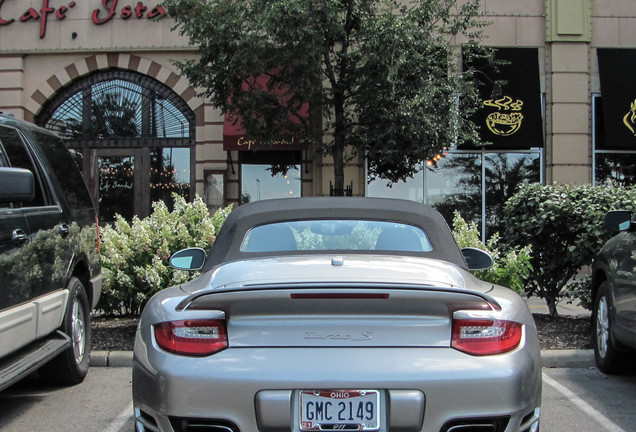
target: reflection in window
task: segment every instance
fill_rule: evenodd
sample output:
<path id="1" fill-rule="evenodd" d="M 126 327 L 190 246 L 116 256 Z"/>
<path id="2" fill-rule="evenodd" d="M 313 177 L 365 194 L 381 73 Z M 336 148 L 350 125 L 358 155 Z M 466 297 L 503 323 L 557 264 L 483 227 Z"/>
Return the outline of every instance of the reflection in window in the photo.
<path id="1" fill-rule="evenodd" d="M 289 169 L 286 175 L 278 174 L 273 176 L 268 169 L 271 165 L 259 164 L 241 164 L 241 182 L 242 186 L 241 195 L 241 203 L 267 199 L 301 197 L 301 173 L 299 165 Z"/>
<path id="2" fill-rule="evenodd" d="M 134 181 L 135 159 L 131 156 L 106 156 L 98 158 L 99 180 L 99 203 L 98 201 L 100 222 L 114 222 L 116 213 L 122 216 L 127 220 L 131 220 L 133 216 L 134 212 L 132 204 L 135 196 Z"/>
<path id="3" fill-rule="evenodd" d="M 624 152 L 618 153 L 603 153 L 597 152 L 595 155 L 595 185 L 611 183 L 623 186 L 632 186 L 636 184 L 636 153 L 628 153 Z"/>
<path id="4" fill-rule="evenodd" d="M 482 228 L 482 236 L 484 240 L 488 235 L 501 230 L 500 224 L 503 218 L 503 208 L 506 201 L 517 191 L 521 183 L 541 182 L 541 155 L 540 151 L 528 152 L 449 152 L 434 166 L 423 166 L 420 172 L 407 182 L 402 182 L 388 187 L 385 180 L 374 180 L 368 185 L 367 196 L 401 198 L 421 202 L 432 206 L 442 214 L 450 226 L 454 213 L 457 209 L 467 222 L 474 222 Z"/>
<path id="5" fill-rule="evenodd" d="M 163 138 L 184 138 L 189 136 L 190 130 L 188 121 L 183 113 L 170 101 L 162 97 L 156 89 L 141 86 L 136 83 L 122 79 L 113 79 L 93 83 L 80 88 L 57 107 L 45 126 L 68 138 L 83 138 L 94 139 L 148 137 Z"/>
<path id="6" fill-rule="evenodd" d="M 601 99 L 600 95 L 593 95 L 593 135 L 595 152 L 594 153 L 594 184 L 598 185 L 609 184 L 614 184 L 622 186 L 632 186 L 636 185 L 636 151 L 621 148 L 608 144 L 605 139 L 605 129 Z"/>
<path id="7" fill-rule="evenodd" d="M 391 183 L 386 180 L 377 179 L 371 182 L 367 186 L 367 196 L 374 197 L 401 199 L 409 200 L 419 202 L 424 202 L 424 190 L 423 186 L 424 182 L 424 173 L 420 170 L 410 179 L 406 182 Z"/>
<path id="8" fill-rule="evenodd" d="M 273 252 L 302 250 L 307 251 L 342 250 L 391 251 L 414 252 L 432 252 L 432 246 L 427 236 L 421 228 L 400 223 L 369 220 L 327 220 L 311 220 L 295 221 L 262 225 L 251 229 L 243 240 L 240 250 L 244 252 Z"/>
<path id="9" fill-rule="evenodd" d="M 521 184 L 540 182 L 540 158 L 538 154 L 513 153 L 485 153 L 485 161 L 486 199 L 485 197 L 486 215 L 485 225 L 486 229 L 486 236 L 503 231 L 502 223 L 504 219 L 503 209 L 505 202 L 515 194 Z"/>
<path id="10" fill-rule="evenodd" d="M 436 166 L 427 166 L 425 172 L 426 203 L 439 211 L 448 223 L 452 222 L 454 211 L 459 211 L 464 219 L 481 225 L 482 217 L 482 159 L 480 154 L 470 153 L 448 153 L 445 157 L 438 161 Z"/>
<path id="11" fill-rule="evenodd" d="M 172 194 L 176 193 L 188 200 L 190 195 L 190 148 L 178 147 L 180 148 L 155 148 L 151 150 L 150 183 L 151 202 L 163 200 L 170 210 L 174 204 Z"/>

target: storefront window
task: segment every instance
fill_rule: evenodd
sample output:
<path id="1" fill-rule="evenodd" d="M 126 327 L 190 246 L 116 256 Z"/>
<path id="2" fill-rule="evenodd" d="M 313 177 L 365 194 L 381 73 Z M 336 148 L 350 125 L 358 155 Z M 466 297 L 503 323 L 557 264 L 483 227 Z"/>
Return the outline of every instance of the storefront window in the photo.
<path id="1" fill-rule="evenodd" d="M 631 153 L 627 154 L 623 153 L 618 154 L 614 153 L 603 153 L 597 152 L 595 155 L 595 184 L 606 184 L 611 183 L 623 186 L 632 186 L 636 184 L 636 153 Z"/>
<path id="2" fill-rule="evenodd" d="M 506 201 L 517 192 L 521 184 L 541 182 L 541 158 L 539 152 L 527 153 L 511 153 L 499 152 L 484 154 L 485 166 L 485 194 L 484 207 L 485 227 L 486 237 L 496 232 L 502 232 L 504 227 L 501 225 L 505 222 L 503 210 Z"/>
<path id="3" fill-rule="evenodd" d="M 482 220 L 481 202 L 482 198 L 482 169 L 483 161 L 480 154 L 468 153 L 455 153 L 449 152 L 445 157 L 438 161 L 436 166 L 425 166 L 425 183 L 426 199 L 424 203 L 432 206 L 442 214 L 449 224 L 453 221 L 454 210 L 458 210 L 464 219 L 480 224 Z"/>
<path id="4" fill-rule="evenodd" d="M 173 192 L 189 200 L 194 197 L 193 183 L 194 114 L 185 101 L 170 88 L 151 77 L 134 72 L 115 69 L 109 69 L 80 78 L 67 87 L 62 88 L 43 108 L 35 122 L 64 136 L 66 144 L 77 155 L 83 169 L 84 177 L 98 206 L 100 222 L 111 223 L 117 213 L 130 221 L 135 214 L 141 218 L 149 216 L 153 202 L 163 200 L 170 209 L 173 204 Z"/>
<path id="5" fill-rule="evenodd" d="M 367 186 L 367 196 L 408 199 L 430 205 L 440 212 L 451 226 L 454 213 L 456 209 L 466 221 L 476 223 L 481 229 L 483 239 L 500 230 L 503 217 L 503 208 L 506 201 L 517 191 L 520 183 L 541 182 L 541 151 L 535 150 L 526 152 L 448 152 L 436 165 L 423 165 L 418 173 L 408 181 L 390 185 L 384 180 L 374 180 Z"/>
<path id="6" fill-rule="evenodd" d="M 151 150 L 150 184 L 151 202 L 162 200 L 171 208 L 173 203 L 172 193 L 174 192 L 188 200 L 190 193 L 190 148 L 155 148 Z"/>
<path id="7" fill-rule="evenodd" d="M 241 203 L 245 203 L 259 200 L 281 198 L 292 198 L 301 196 L 301 175 L 300 166 L 296 166 L 288 170 L 285 175 L 281 174 L 272 175 L 270 170 L 270 165 L 260 164 L 243 164 L 241 167 Z"/>
<path id="8" fill-rule="evenodd" d="M 594 184 L 598 185 L 609 184 L 615 184 L 623 186 L 631 186 L 636 185 L 636 151 L 626 148 L 620 149 L 606 144 L 605 125 L 604 120 L 602 99 L 600 95 L 593 95 L 593 129 L 594 146 L 595 150 L 594 155 Z M 619 128 L 624 126 L 619 123 Z"/>

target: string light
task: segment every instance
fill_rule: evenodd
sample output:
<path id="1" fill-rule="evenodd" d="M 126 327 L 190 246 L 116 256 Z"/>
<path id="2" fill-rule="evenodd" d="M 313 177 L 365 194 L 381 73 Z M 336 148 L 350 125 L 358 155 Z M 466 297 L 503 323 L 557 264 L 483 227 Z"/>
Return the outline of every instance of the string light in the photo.
<path id="1" fill-rule="evenodd" d="M 442 159 L 443 156 L 442 155 L 438 153 L 431 159 L 426 161 L 426 165 L 430 167 L 432 166 L 436 166 L 438 161 Z"/>

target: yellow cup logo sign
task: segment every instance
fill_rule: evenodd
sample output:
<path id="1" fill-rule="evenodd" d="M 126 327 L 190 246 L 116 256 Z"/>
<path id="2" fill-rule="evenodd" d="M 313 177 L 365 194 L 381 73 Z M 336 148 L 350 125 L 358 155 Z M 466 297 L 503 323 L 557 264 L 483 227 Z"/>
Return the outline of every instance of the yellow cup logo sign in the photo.
<path id="1" fill-rule="evenodd" d="M 482 105 L 497 108 L 498 111 L 490 113 L 486 119 L 486 123 L 489 130 L 494 134 L 500 136 L 510 136 L 517 132 L 521 126 L 524 115 L 520 112 L 524 101 L 520 100 L 515 101 L 508 95 L 496 100 L 485 100 Z"/>
<path id="2" fill-rule="evenodd" d="M 636 100 L 635 100 L 631 103 L 630 107 L 630 111 L 623 117 L 623 122 L 632 133 L 632 134 L 636 136 Z"/>

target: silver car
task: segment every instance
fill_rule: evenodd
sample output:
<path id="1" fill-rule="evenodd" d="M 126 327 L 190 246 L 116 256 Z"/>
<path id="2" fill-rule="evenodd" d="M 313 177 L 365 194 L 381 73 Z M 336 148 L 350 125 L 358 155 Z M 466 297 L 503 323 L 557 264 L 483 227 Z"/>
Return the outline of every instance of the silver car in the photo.
<path id="1" fill-rule="evenodd" d="M 208 255 L 201 249 L 187 249 L 176 253 L 171 260 L 174 267 L 202 271 L 201 276 L 187 284 L 165 289 L 151 299 L 142 314 L 135 342 L 133 373 L 133 396 L 137 431 L 204 431 L 246 432 L 319 431 L 533 432 L 539 429 L 541 390 L 541 362 L 536 328 L 525 302 L 511 290 L 475 279 L 470 270 L 488 267 L 493 262 L 486 253 L 472 248 L 460 251 L 442 217 L 430 207 L 408 201 L 365 198 L 304 198 L 261 201 L 241 206 L 229 216 Z"/>

